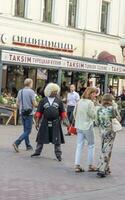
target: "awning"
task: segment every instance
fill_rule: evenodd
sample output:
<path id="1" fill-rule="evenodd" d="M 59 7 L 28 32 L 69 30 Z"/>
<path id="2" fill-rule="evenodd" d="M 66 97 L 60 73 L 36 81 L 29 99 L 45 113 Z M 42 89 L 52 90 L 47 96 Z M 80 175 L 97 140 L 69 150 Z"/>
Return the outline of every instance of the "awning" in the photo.
<path id="1" fill-rule="evenodd" d="M 32 54 L 28 54 L 20 52 L 4 50 L 2 50 L 1 55 L 1 60 L 2 64 L 11 64 L 25 66 L 29 66 L 41 68 L 46 69 L 48 68 L 69 70 L 80 71 L 84 71 L 96 73 L 107 73 L 120 74 L 125 76 L 125 65 L 121 65 L 116 63 L 110 63 L 102 61 L 97 60 L 96 62 L 89 61 L 81 59 L 82 60 L 72 59 L 68 57 L 59 57 L 59 59 L 52 58 L 34 55 Z"/>
<path id="2" fill-rule="evenodd" d="M 97 59 L 101 61 L 109 62 L 112 63 L 116 63 L 116 57 L 108 52 L 106 51 L 104 51 L 99 54 Z"/>

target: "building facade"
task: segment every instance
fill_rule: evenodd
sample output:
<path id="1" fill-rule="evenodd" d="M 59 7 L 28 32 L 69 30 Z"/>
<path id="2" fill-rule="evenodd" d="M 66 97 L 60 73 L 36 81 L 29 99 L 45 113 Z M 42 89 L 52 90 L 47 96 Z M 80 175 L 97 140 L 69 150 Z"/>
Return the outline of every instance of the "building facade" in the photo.
<path id="1" fill-rule="evenodd" d="M 48 52 L 48 56 L 64 55 L 73 60 L 75 56 L 79 56 L 82 58 L 87 57 L 93 59 L 97 59 L 99 54 L 106 51 L 115 56 L 117 63 L 123 63 L 122 53 L 120 45 L 120 38 L 124 36 L 125 30 L 124 12 L 125 6 L 125 0 L 36 0 L 4 0 L 4 2 L 0 0 L 1 5 L 0 8 L 0 43 L 1 49 L 10 49 L 8 50 L 16 49 L 17 53 L 20 50 L 27 54 L 35 53 L 42 56 L 42 52 Z M 13 62 L 9 61 L 5 62 L 4 58 L 4 66 L 2 70 L 5 77 L 7 77 L 1 81 L 2 88 L 15 86 L 15 83 L 17 88 L 20 88 L 24 78 L 25 77 L 29 76 L 33 78 L 35 82 L 35 88 L 40 85 L 43 77 L 44 82 L 49 76 L 49 81 L 59 81 L 59 76 L 62 76 L 64 81 L 68 79 L 68 83 L 73 82 L 77 75 L 81 78 L 81 74 L 75 74 L 79 70 L 66 67 L 69 72 L 59 74 L 62 72 L 57 71 L 56 67 L 50 69 L 50 72 L 46 71 L 50 67 L 42 64 L 41 63 L 42 71 L 40 71 L 40 66 L 35 70 L 31 64 L 26 65 L 20 62 L 20 58 Z M 120 74 L 119 78 L 116 77 L 117 74 L 113 72 L 115 74 L 108 76 L 109 84 L 114 84 L 115 89 L 117 94 L 121 92 L 122 87 L 124 86 L 123 73 Z M 98 74 L 102 74 L 105 72 L 101 69 L 94 75 L 90 69 L 90 77 L 96 85 L 96 79 L 102 79 Z M 86 78 L 85 70 L 84 69 L 82 75 L 86 81 Z M 20 80 L 22 81 L 17 80 L 17 74 L 20 74 Z M 11 79 L 14 79 L 12 84 L 9 85 Z M 105 78 L 104 76 L 103 88 L 105 84 Z M 74 75 L 70 72 L 74 71 Z M 89 73 L 89 70 L 86 73 Z"/>

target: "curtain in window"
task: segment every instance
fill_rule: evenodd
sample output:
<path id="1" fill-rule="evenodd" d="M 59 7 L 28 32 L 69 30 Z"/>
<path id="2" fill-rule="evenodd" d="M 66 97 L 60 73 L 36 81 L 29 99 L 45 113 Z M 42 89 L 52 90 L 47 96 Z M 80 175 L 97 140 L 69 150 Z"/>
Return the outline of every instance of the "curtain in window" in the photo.
<path id="1" fill-rule="evenodd" d="M 25 15 L 25 0 L 15 0 L 15 16 L 24 17 Z"/>
<path id="2" fill-rule="evenodd" d="M 52 19 L 52 10 L 53 0 L 44 0 L 44 6 L 43 17 L 43 21 L 50 23 L 51 23 Z"/>
<path id="3" fill-rule="evenodd" d="M 69 0 L 69 7 L 68 20 L 68 26 L 75 27 L 76 23 L 76 16 L 77 4 L 77 0 Z"/>
<path id="4" fill-rule="evenodd" d="M 101 32 L 103 33 L 107 33 L 107 26 L 108 16 L 108 12 L 109 8 L 108 10 L 109 6 L 109 3 L 108 2 L 104 2 L 102 3 L 102 7 L 101 20 Z"/>

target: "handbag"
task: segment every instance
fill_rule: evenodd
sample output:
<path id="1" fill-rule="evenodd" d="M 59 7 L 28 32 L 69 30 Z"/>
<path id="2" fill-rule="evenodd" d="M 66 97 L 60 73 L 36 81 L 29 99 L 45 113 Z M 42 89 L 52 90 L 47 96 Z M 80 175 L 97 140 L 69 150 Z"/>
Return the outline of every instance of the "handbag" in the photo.
<path id="1" fill-rule="evenodd" d="M 118 118 L 113 118 L 112 121 L 112 130 L 115 132 L 122 130 L 122 127 L 120 123 L 117 119 Z"/>
<path id="2" fill-rule="evenodd" d="M 74 111 L 73 112 L 74 118 L 73 116 L 72 124 L 68 127 L 67 128 L 68 133 L 71 135 L 77 135 L 77 129 L 73 126 L 75 123 L 75 117 L 77 110 L 77 104 L 76 107 Z"/>
<path id="3" fill-rule="evenodd" d="M 69 134 L 73 135 L 77 135 L 77 130 L 73 125 L 69 125 L 71 126 L 67 127 L 67 130 Z"/>

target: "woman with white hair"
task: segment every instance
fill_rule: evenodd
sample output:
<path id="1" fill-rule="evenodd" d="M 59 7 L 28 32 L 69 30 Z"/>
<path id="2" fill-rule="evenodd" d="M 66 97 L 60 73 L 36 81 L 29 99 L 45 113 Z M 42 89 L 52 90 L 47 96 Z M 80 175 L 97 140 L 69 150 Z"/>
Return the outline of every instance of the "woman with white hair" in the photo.
<path id="1" fill-rule="evenodd" d="M 67 118 L 66 117 L 66 113 L 62 102 L 57 96 L 60 91 L 60 89 L 58 85 L 54 83 L 49 83 L 46 87 L 44 91 L 45 96 L 41 101 L 39 104 L 36 114 L 35 113 L 37 128 L 38 126 L 39 128 L 37 136 L 36 142 L 37 142 L 36 150 L 35 150 L 34 154 L 31 155 L 31 157 L 39 156 L 40 155 L 43 148 L 43 144 L 47 144 L 50 143 L 54 144 L 56 157 L 57 157 L 58 161 L 61 161 L 62 158 L 61 157 L 62 152 L 61 151 L 61 143 L 64 143 L 64 139 L 62 130 L 61 125 L 61 119 Z M 39 127 L 39 123 L 41 120 L 41 124 L 40 127 Z"/>

